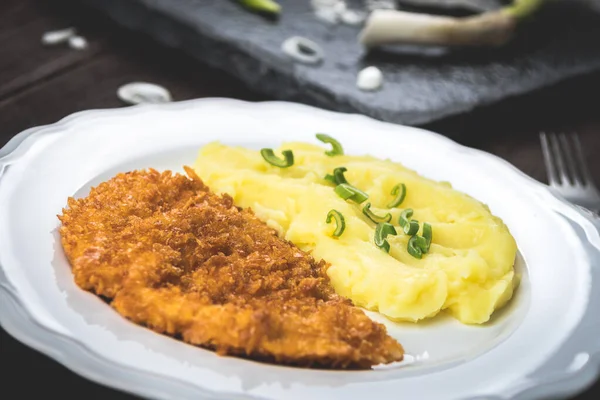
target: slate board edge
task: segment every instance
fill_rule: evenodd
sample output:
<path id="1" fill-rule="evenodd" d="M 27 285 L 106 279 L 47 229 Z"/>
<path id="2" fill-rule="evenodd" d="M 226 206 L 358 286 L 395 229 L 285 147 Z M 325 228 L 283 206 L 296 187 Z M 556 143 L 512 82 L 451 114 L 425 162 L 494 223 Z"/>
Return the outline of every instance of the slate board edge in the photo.
<path id="1" fill-rule="evenodd" d="M 280 64 L 256 59 L 244 49 L 237 45 L 221 39 L 216 32 L 200 31 L 195 27 L 189 26 L 169 16 L 159 13 L 155 10 L 138 2 L 125 1 L 118 3 L 114 0 L 80 0 L 84 3 L 106 14 L 119 24 L 133 31 L 143 32 L 162 44 L 172 48 L 180 49 L 201 62 L 215 68 L 223 70 L 238 78 L 250 88 L 260 93 L 266 94 L 278 99 L 300 102 L 338 111 L 351 113 L 360 112 L 359 108 L 349 103 L 341 103 L 335 100 L 335 95 L 330 92 L 319 87 L 315 87 L 299 75 L 293 78 L 293 69 L 290 73 Z M 226 57 L 219 57 L 215 49 L 216 45 L 223 48 L 218 52 L 234 53 L 236 57 L 254 68 L 268 72 L 263 74 L 257 79 L 252 79 L 236 70 L 235 63 L 228 63 Z M 312 95 L 307 95 L 298 89 L 290 96 L 282 96 L 279 90 L 282 86 L 291 87 L 311 86 L 313 90 Z M 146 23 L 141 25 L 134 23 L 134 19 L 143 19 Z M 164 26 L 171 25 L 166 36 Z M 202 52 L 203 48 L 210 48 L 214 51 Z M 193 46 L 185 43 L 195 42 Z M 173 34 L 178 34 L 176 39 Z"/>
<path id="2" fill-rule="evenodd" d="M 279 63 L 255 58 L 239 45 L 223 39 L 217 32 L 203 31 L 171 16 L 164 14 L 148 5 L 145 1 L 91 0 L 80 1 L 106 14 L 114 21 L 128 29 L 144 33 L 166 46 L 182 50 L 202 63 L 225 71 L 241 80 L 251 89 L 278 99 L 303 103 L 341 112 L 362 114 L 383 121 L 407 125 L 425 125 L 441 119 L 481 108 L 531 92 L 555 85 L 570 78 L 595 71 L 600 69 L 600 62 L 585 65 L 549 79 L 542 83 L 536 83 L 486 98 L 477 104 L 467 103 L 456 103 L 454 107 L 427 113 L 413 112 L 399 112 L 391 115 L 365 106 L 348 98 L 341 100 L 333 93 L 302 79 L 301 75 L 295 76 L 293 68 L 289 71 Z M 233 53 L 239 62 L 243 62 L 247 69 L 255 69 L 264 71 L 258 78 L 250 76 L 236 69 L 236 63 L 228 62 L 229 57 L 218 56 L 223 53 Z M 281 87 L 295 89 L 282 94 Z M 135 24 L 135 20 L 144 20 L 144 24 Z M 216 51 L 217 46 L 223 48 Z"/>

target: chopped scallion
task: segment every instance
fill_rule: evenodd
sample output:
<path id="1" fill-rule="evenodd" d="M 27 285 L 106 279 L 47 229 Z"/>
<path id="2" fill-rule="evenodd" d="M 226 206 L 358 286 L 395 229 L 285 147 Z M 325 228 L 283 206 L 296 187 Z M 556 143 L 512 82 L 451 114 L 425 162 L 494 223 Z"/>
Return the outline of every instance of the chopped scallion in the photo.
<path id="1" fill-rule="evenodd" d="M 432 228 L 430 224 L 428 223 L 424 223 L 423 226 L 423 236 L 426 242 L 425 252 L 428 252 L 430 248 L 432 240 Z"/>
<path id="2" fill-rule="evenodd" d="M 383 216 L 379 216 L 374 213 L 373 212 L 370 208 L 371 207 L 371 203 L 366 203 L 362 210 L 363 214 L 369 218 L 369 219 L 375 223 L 385 222 L 389 222 L 393 216 L 389 213 L 388 213 Z"/>
<path id="3" fill-rule="evenodd" d="M 415 220 L 410 220 L 413 214 L 413 210 L 409 208 L 402 211 L 399 217 L 398 224 L 403 228 L 403 232 L 408 235 L 413 235 L 417 233 L 419 229 L 419 223 Z"/>
<path id="4" fill-rule="evenodd" d="M 421 248 L 418 243 L 418 236 L 413 236 L 408 240 L 407 250 L 410 255 L 418 259 L 422 259 L 423 252 Z"/>
<path id="5" fill-rule="evenodd" d="M 333 174 L 328 174 L 323 178 L 326 180 L 337 185 L 342 184 L 348 184 L 348 182 L 345 177 L 344 174 L 347 170 L 347 168 L 343 167 L 339 167 L 334 169 Z"/>
<path id="6" fill-rule="evenodd" d="M 418 232 L 419 228 L 419 222 L 416 220 L 410 220 L 408 224 L 403 227 L 403 230 L 405 234 L 410 235 L 414 235 Z"/>
<path id="7" fill-rule="evenodd" d="M 336 140 L 330 136 L 325 134 L 319 133 L 317 134 L 316 135 L 317 139 L 324 143 L 327 143 L 332 145 L 332 150 L 328 151 L 324 153 L 329 156 L 343 155 L 344 153 L 342 145 Z"/>
<path id="8" fill-rule="evenodd" d="M 330 174 L 326 174 L 324 178 L 326 180 L 332 183 L 337 185 L 337 184 L 336 180 L 334 176 Z"/>
<path id="9" fill-rule="evenodd" d="M 337 185 L 335 189 L 335 193 L 345 200 L 351 200 L 359 204 L 360 204 L 368 199 L 368 194 L 356 188 L 351 185 L 344 183 Z"/>
<path id="10" fill-rule="evenodd" d="M 423 253 L 427 253 L 428 249 L 427 248 L 427 241 L 424 237 L 417 235 L 415 235 L 413 236 L 414 240 L 414 245 L 419 248 L 422 252 Z"/>
<path id="11" fill-rule="evenodd" d="M 405 228 L 405 226 L 409 225 L 410 218 L 411 218 L 413 214 L 413 210 L 409 208 L 402 211 L 399 217 L 398 224 L 403 228 Z"/>
<path id="12" fill-rule="evenodd" d="M 416 258 L 421 259 L 423 255 L 429 252 L 430 247 L 432 239 L 432 228 L 430 224 L 424 222 L 423 227 L 423 237 L 415 234 L 409 239 L 408 243 L 407 250 L 409 254 Z"/>
<path id="13" fill-rule="evenodd" d="M 280 5 L 274 1 L 270 0 L 238 0 L 239 3 L 250 10 L 256 12 L 269 14 L 276 15 L 280 13 L 281 9 Z"/>
<path id="14" fill-rule="evenodd" d="M 335 237 L 339 237 L 344 232 L 345 228 L 345 220 L 342 214 L 338 211 L 334 209 L 333 209 L 328 212 L 326 219 L 327 224 L 331 223 L 332 219 L 334 219 L 336 224 L 336 228 L 332 235 Z"/>
<path id="15" fill-rule="evenodd" d="M 347 170 L 347 168 L 343 167 L 339 167 L 334 169 L 333 174 L 337 184 L 347 184 L 348 182 L 345 177 L 344 174 Z"/>
<path id="16" fill-rule="evenodd" d="M 404 201 L 406 194 L 406 188 L 405 184 L 401 183 L 403 184 L 398 184 L 392 189 L 391 194 L 394 196 L 396 196 L 392 202 L 387 205 L 388 208 L 394 208 L 398 206 Z"/>
<path id="17" fill-rule="evenodd" d="M 283 159 L 280 158 L 275 155 L 273 150 L 268 148 L 263 148 L 260 152 L 263 158 L 270 164 L 277 167 L 282 168 L 286 168 L 292 166 L 294 163 L 294 158 L 292 150 L 286 150 L 282 151 Z"/>
<path id="18" fill-rule="evenodd" d="M 355 192 L 353 191 L 351 186 L 346 184 L 340 184 L 334 189 L 335 193 L 345 200 L 347 200 L 354 196 Z"/>
<path id="19" fill-rule="evenodd" d="M 390 249 L 390 246 L 386 238 L 389 235 L 396 235 L 397 233 L 393 225 L 387 222 L 383 222 L 378 224 L 375 229 L 374 242 L 376 246 L 380 248 L 389 253 Z"/>

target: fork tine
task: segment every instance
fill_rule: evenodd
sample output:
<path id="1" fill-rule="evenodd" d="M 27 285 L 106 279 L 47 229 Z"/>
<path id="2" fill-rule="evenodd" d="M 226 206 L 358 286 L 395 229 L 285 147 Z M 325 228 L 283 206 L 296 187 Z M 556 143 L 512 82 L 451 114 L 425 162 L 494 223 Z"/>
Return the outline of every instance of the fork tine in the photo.
<path id="1" fill-rule="evenodd" d="M 579 135 L 573 133 L 572 137 L 573 145 L 575 153 L 576 158 L 580 161 L 579 164 L 579 170 L 581 174 L 582 178 L 581 177 L 581 182 L 583 186 L 588 186 L 593 185 L 593 180 L 591 174 L 587 165 L 585 156 L 582 147 Z"/>
<path id="2" fill-rule="evenodd" d="M 548 135 L 543 131 L 540 135 L 540 141 L 541 141 L 543 157 L 547 172 L 548 182 L 550 185 L 554 185 L 559 182 L 558 175 L 555 165 L 553 161 L 552 152 L 549 143 L 548 139 Z"/>
<path id="3" fill-rule="evenodd" d="M 568 185 L 570 182 L 568 175 L 564 158 L 563 152 L 560 145 L 559 140 L 556 134 L 550 134 L 549 139 L 550 145 L 552 149 L 552 153 L 555 161 L 556 171 L 558 178 L 560 184 L 564 185 Z"/>
<path id="4" fill-rule="evenodd" d="M 565 162 L 565 172 L 568 176 L 571 183 L 575 185 L 579 183 L 583 184 L 581 176 L 579 172 L 579 165 L 581 161 L 578 157 L 574 157 L 574 151 L 573 146 L 567 135 L 564 133 L 558 134 L 559 147 L 562 149 L 563 159 Z"/>

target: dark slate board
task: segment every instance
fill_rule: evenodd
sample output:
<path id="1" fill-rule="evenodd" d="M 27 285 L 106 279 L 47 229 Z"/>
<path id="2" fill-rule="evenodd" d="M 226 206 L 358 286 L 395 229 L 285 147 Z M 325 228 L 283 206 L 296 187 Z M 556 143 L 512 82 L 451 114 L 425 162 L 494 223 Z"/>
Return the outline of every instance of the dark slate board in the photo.
<path id="1" fill-rule="evenodd" d="M 446 9 L 459 8 L 478 12 L 487 11 L 499 8 L 507 1 L 499 0 L 397 0 L 398 6 L 417 6 Z"/>
<path id="2" fill-rule="evenodd" d="M 261 17 L 244 11 L 230 0 L 77 0 L 92 5 L 131 29 L 146 32 L 165 44 L 183 49 L 209 65 L 228 71 L 259 91 L 279 99 L 302 102 L 345 112 L 357 112 L 390 122 L 418 125 L 552 84 L 572 76 L 600 69 L 600 15 L 578 6 L 570 0 L 551 5 L 521 32 L 518 40 L 503 49 L 458 50 L 413 48 L 407 47 L 367 53 L 357 43 L 356 38 L 360 28 L 343 25 L 330 25 L 315 18 L 308 0 L 279 0 L 285 11 L 278 22 L 270 22 Z M 302 35 L 320 43 L 326 53 L 326 59 L 320 66 L 307 66 L 292 62 L 279 48 L 283 40 L 293 35 Z M 383 89 L 375 93 L 361 92 L 355 86 L 357 72 L 370 64 L 383 69 L 386 80 Z"/>

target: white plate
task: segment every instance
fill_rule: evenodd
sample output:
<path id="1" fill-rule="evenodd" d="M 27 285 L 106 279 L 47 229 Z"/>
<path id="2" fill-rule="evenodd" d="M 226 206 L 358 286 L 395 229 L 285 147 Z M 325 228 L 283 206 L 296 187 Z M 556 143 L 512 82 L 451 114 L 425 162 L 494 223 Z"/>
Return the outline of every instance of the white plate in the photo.
<path id="1" fill-rule="evenodd" d="M 396 399 L 405 394 L 411 399 L 539 398 L 560 397 L 580 391 L 593 381 L 599 361 L 600 339 L 600 236 L 589 220 L 541 185 L 494 156 L 459 145 L 443 137 L 422 130 L 378 122 L 361 116 L 340 114 L 288 103 L 249 103 L 219 98 L 188 102 L 79 113 L 56 124 L 23 132 L 0 151 L 0 322 L 7 331 L 25 343 L 49 355 L 80 374 L 101 383 L 151 398 L 254 399 Z M 255 148 L 276 146 L 283 140 L 315 141 L 314 132 L 326 132 L 341 140 L 347 153 L 390 157 L 432 179 L 451 181 L 455 187 L 483 201 L 508 224 L 521 250 L 517 265 L 525 277 L 510 306 L 498 313 L 491 324 L 481 327 L 465 326 L 443 317 L 418 325 L 391 323 L 373 313 L 407 349 L 407 361 L 393 367 L 364 371 L 323 371 L 283 367 L 217 355 L 152 332 L 126 321 L 98 298 L 76 287 L 57 237 L 58 215 L 70 195 L 84 196 L 90 187 L 120 172 L 143 167 L 180 170 L 183 164 L 192 164 L 201 145 L 214 140 Z"/>

